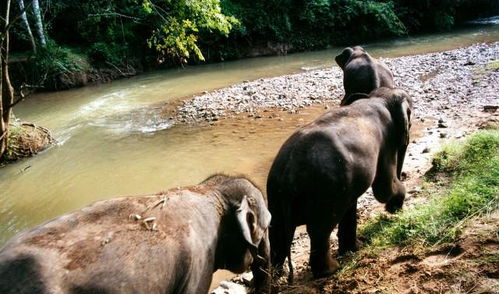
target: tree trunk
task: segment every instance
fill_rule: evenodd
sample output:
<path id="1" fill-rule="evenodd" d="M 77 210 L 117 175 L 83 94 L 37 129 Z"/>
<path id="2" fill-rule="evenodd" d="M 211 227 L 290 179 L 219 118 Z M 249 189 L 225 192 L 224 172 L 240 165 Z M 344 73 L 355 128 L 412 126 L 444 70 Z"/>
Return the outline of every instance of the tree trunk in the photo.
<path id="1" fill-rule="evenodd" d="M 8 130 L 11 112 L 11 105 L 12 105 L 14 96 L 13 89 L 10 83 L 8 72 L 8 65 L 7 65 L 9 49 L 9 33 L 8 31 L 9 27 L 10 7 L 11 0 L 5 0 L 0 6 L 0 16 L 4 19 L 2 19 L 0 44 L 0 72 L 1 76 L 0 83 L 1 103 L 0 108 L 0 157 L 2 156 L 7 146 Z"/>
<path id="2" fill-rule="evenodd" d="M 32 3 L 33 10 L 35 18 L 35 25 L 42 47 L 46 47 L 46 41 L 45 36 L 41 14 L 40 10 L 39 1 L 37 0 L 33 0 Z"/>
<path id="3" fill-rule="evenodd" d="M 24 0 L 17 0 L 18 2 L 19 8 L 22 13 L 21 16 L 23 22 L 25 26 L 31 42 L 32 44 L 33 52 L 36 53 L 36 43 L 31 30 L 27 16 L 25 7 L 24 2 Z"/>

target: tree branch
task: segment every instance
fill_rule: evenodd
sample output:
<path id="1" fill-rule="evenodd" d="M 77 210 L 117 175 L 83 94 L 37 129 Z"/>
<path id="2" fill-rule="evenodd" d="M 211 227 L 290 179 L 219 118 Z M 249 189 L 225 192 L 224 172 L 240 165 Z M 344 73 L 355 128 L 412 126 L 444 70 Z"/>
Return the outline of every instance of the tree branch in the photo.
<path id="1" fill-rule="evenodd" d="M 92 17 L 103 16 L 105 17 L 110 16 L 117 16 L 125 18 L 131 19 L 138 22 L 139 21 L 142 19 L 135 17 L 119 13 L 115 12 L 107 12 L 107 13 L 89 14 L 88 13 L 88 17 Z"/>
<path id="2" fill-rule="evenodd" d="M 30 85 L 23 83 L 20 88 L 19 93 L 20 98 L 15 101 L 9 105 L 4 109 L 3 113 L 7 113 L 10 109 L 19 103 L 24 100 L 29 96 L 32 94 L 30 93 L 26 94 L 22 91 L 25 89 L 30 89 L 43 88 L 43 86 L 37 85 Z"/>

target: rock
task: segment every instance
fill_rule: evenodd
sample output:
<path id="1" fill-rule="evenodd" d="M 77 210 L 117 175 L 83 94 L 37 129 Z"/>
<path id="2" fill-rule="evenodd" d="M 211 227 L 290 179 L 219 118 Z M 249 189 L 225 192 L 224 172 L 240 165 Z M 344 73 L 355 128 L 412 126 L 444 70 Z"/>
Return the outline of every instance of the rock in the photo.
<path id="1" fill-rule="evenodd" d="M 492 113 L 496 112 L 499 107 L 499 106 L 495 105 L 484 105 L 483 107 L 483 111 L 486 112 Z"/>
<path id="2" fill-rule="evenodd" d="M 447 128 L 447 125 L 446 124 L 442 122 L 441 124 L 439 121 L 438 126 L 438 128 Z"/>
<path id="3" fill-rule="evenodd" d="M 440 133 L 440 138 L 446 138 L 447 136 L 447 134 L 445 133 Z"/>
<path id="4" fill-rule="evenodd" d="M 241 285 L 231 282 L 226 281 L 222 281 L 218 287 L 211 292 L 209 293 L 214 294 L 246 294 L 248 293 L 245 287 Z"/>
<path id="5" fill-rule="evenodd" d="M 411 194 L 417 194 L 421 192 L 421 187 L 417 186 L 413 187 L 411 190 L 410 189 L 408 193 Z"/>
<path id="6" fill-rule="evenodd" d="M 429 147 L 425 147 L 422 151 L 423 155 L 425 153 L 429 153 L 430 152 L 430 148 Z"/>
<path id="7" fill-rule="evenodd" d="M 244 284 L 244 285 L 249 286 L 250 286 L 253 279 L 253 275 L 252 272 L 248 272 L 241 274 L 241 279 Z"/>

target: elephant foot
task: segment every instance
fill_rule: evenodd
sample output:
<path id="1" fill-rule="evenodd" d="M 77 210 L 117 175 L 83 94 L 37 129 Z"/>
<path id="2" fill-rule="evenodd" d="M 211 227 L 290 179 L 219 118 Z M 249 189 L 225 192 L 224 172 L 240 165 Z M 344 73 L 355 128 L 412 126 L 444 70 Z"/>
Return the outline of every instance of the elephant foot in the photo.
<path id="1" fill-rule="evenodd" d="M 403 204 L 405 196 L 405 195 L 401 194 L 403 195 L 398 195 L 393 197 L 386 203 L 385 208 L 386 211 L 392 214 L 396 213 L 402 209 Z"/>
<path id="2" fill-rule="evenodd" d="M 353 241 L 352 244 L 344 245 L 339 247 L 338 252 L 338 253 L 340 256 L 351 252 L 356 252 L 360 248 L 363 246 L 363 242 L 362 242 L 356 238 L 354 243 Z"/>
<path id="3" fill-rule="evenodd" d="M 311 259 L 310 263 L 312 270 L 312 272 L 315 279 L 329 276 L 336 272 L 339 268 L 339 263 L 333 258 L 329 256 L 327 258 L 315 261 L 315 262 Z"/>

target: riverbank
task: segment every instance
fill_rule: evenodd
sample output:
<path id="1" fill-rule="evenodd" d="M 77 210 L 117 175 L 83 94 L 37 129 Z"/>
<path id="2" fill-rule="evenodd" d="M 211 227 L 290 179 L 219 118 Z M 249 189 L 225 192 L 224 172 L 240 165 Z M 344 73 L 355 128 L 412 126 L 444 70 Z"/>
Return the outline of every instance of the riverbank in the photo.
<path id="1" fill-rule="evenodd" d="M 421 195 L 424 175 L 430 169 L 432 155 L 439 147 L 442 141 L 449 139 L 458 140 L 473 131 L 487 127 L 499 128 L 499 116 L 497 110 L 499 103 L 499 42 L 489 44 L 479 44 L 443 52 L 396 58 L 382 59 L 393 72 L 397 86 L 407 91 L 414 98 L 413 126 L 411 130 L 411 142 L 409 146 L 404 167 L 405 183 L 408 193 L 405 207 L 411 207 L 425 201 Z M 324 69 L 318 69 L 298 74 L 247 82 L 201 95 L 185 101 L 177 108 L 176 120 L 181 123 L 203 123 L 218 124 L 217 120 L 222 120 L 236 118 L 258 120 L 280 120 L 282 115 L 291 112 L 299 114 L 306 111 L 314 104 L 322 105 L 324 108 L 337 107 L 343 95 L 341 70 L 336 67 Z M 328 293 L 342 291 L 351 292 L 356 282 L 349 279 L 344 283 L 328 284 L 327 279 L 317 282 L 312 279 L 308 268 L 309 240 L 304 228 L 299 228 L 293 242 L 292 253 L 295 266 L 296 286 L 284 287 L 283 293 Z M 369 191 L 359 199 L 358 210 L 359 223 L 364 223 L 383 210 L 383 206 L 376 202 L 371 192 Z M 218 293 L 240 293 L 237 286 L 224 282 Z M 375 281 L 367 278 L 362 289 L 376 289 Z M 340 261 L 343 267 L 348 267 L 352 260 L 352 256 Z M 337 248 L 336 235 L 332 234 L 333 248 Z M 236 281 L 244 283 L 248 278 L 236 277 Z M 404 252 L 392 252 L 388 254 L 404 256 Z M 480 244 L 475 239 L 473 249 Z M 383 268 L 383 264 L 379 264 L 378 268 Z M 383 263 L 389 267 L 393 264 Z M 372 257 L 369 262 L 375 263 Z"/>
<path id="2" fill-rule="evenodd" d="M 499 67 L 499 42 L 489 44 L 479 44 L 443 52 L 395 58 L 382 59 L 393 72 L 396 86 L 409 92 L 416 103 L 416 112 L 425 113 L 449 109 L 448 102 L 477 109 L 498 98 L 499 83 L 496 75 L 483 76 L 482 72 Z M 182 101 L 175 111 L 167 108 L 166 112 L 172 112 L 176 121 L 182 123 L 195 123 L 216 121 L 223 118 L 245 115 L 249 117 L 260 118 L 269 110 L 295 112 L 302 108 L 315 104 L 338 103 L 343 94 L 342 81 L 343 74 L 339 66 L 330 68 L 310 70 L 303 73 L 245 82 L 226 88 L 210 92 Z"/>

